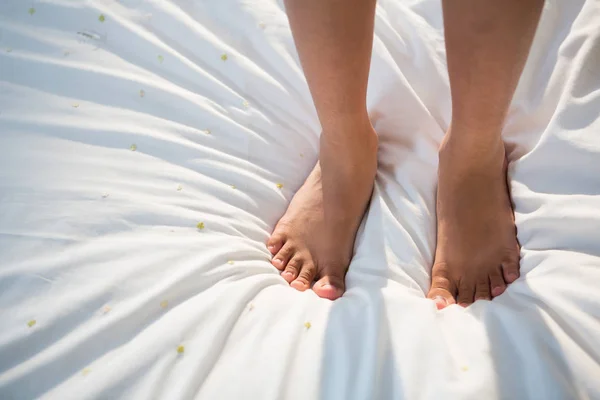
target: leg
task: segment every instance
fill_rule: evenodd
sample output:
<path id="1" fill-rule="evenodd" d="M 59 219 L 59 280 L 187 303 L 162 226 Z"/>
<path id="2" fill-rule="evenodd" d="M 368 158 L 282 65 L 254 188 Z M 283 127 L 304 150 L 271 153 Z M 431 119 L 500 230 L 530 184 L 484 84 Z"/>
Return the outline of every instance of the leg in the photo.
<path id="1" fill-rule="evenodd" d="M 506 178 L 506 163 L 504 146 L 501 135 L 505 117 L 529 51 L 543 6 L 543 0 L 443 0 L 443 5 L 448 67 L 452 98 L 452 124 L 440 147 L 437 214 L 438 224 L 438 241 L 432 273 L 432 287 L 427 297 L 435 300 L 439 309 L 456 302 L 467 305 L 478 299 L 488 299 L 500 295 L 519 275 L 519 250 L 510 198 Z"/>
<path id="2" fill-rule="evenodd" d="M 272 264 L 282 272 L 282 276 L 297 290 L 307 290 L 315 279 L 320 278 L 313 288 L 318 295 L 332 300 L 342 295 L 345 287 L 344 279 L 352 254 L 355 235 L 370 198 L 377 166 L 377 137 L 370 123 L 366 108 L 366 93 L 374 28 L 375 0 L 286 0 L 286 8 L 296 45 L 322 127 L 319 161 L 303 186 L 294 197 L 288 209 L 277 225 L 267 245 L 273 256 Z"/>

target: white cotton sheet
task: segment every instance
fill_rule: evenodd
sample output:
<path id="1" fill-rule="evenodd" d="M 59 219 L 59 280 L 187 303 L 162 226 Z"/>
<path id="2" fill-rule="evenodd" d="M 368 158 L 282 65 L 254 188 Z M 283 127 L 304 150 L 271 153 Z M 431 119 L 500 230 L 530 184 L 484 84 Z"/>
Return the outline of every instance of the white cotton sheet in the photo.
<path id="1" fill-rule="evenodd" d="M 512 106 L 505 132 L 510 161 L 510 181 L 522 254 L 520 279 L 495 301 L 437 311 L 425 297 L 435 242 L 435 192 L 438 145 L 449 122 L 450 109 L 440 6 L 437 0 L 379 1 L 368 100 L 372 121 L 380 136 L 379 168 L 373 200 L 359 232 L 345 296 L 334 303 L 290 288 L 271 265 L 264 242 L 317 158 L 319 125 L 296 54 L 282 4 L 268 0 L 2 0 L 0 12 L 0 399 L 548 399 L 600 398 L 600 2 L 548 0 L 531 55 Z"/>

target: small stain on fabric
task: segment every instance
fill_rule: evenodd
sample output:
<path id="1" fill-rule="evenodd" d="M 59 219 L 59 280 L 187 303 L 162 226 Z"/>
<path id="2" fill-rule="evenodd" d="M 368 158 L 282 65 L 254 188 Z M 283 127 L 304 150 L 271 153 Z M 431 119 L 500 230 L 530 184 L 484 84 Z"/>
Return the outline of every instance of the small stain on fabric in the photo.
<path id="1" fill-rule="evenodd" d="M 164 309 L 168 307 L 168 303 L 169 304 L 167 300 L 163 300 L 163 302 L 162 300 L 160 304 L 161 308 L 163 308 Z"/>
<path id="2" fill-rule="evenodd" d="M 204 222 L 199 222 L 196 226 L 196 227 L 198 230 L 202 230 L 206 227 L 205 226 Z"/>
<path id="3" fill-rule="evenodd" d="M 12 48 L 7 48 L 6 51 L 8 53 L 12 52 Z"/>
<path id="4" fill-rule="evenodd" d="M 33 15 L 36 11 L 35 8 L 31 7 L 30 9 L 29 7 L 28 13 L 33 16 Z"/>
<path id="5" fill-rule="evenodd" d="M 142 99 L 145 95 L 145 91 L 144 90 L 141 90 L 139 91 L 139 95 Z"/>
<path id="6" fill-rule="evenodd" d="M 157 59 L 159 62 L 159 63 L 163 63 L 164 59 L 165 58 L 161 55 L 159 55 L 158 54 Z"/>
<path id="7" fill-rule="evenodd" d="M 251 311 L 254 309 L 254 304 L 252 303 L 250 303 L 248 307 L 248 310 Z"/>
<path id="8" fill-rule="evenodd" d="M 222 61 L 227 61 L 228 57 L 227 54 L 223 53 L 225 54 L 222 54 L 220 58 L 221 58 Z"/>
<path id="9" fill-rule="evenodd" d="M 460 369 L 464 372 L 466 372 L 470 369 L 469 368 L 468 366 L 464 366 Z"/>
<path id="10" fill-rule="evenodd" d="M 183 188 L 181 184 L 178 184 L 176 189 L 177 191 L 181 191 Z"/>
<path id="11" fill-rule="evenodd" d="M 208 135 L 212 134 L 211 133 L 211 130 L 210 129 L 207 129 L 203 130 L 204 133 Z"/>
<path id="12" fill-rule="evenodd" d="M 261 21 L 258 23 L 258 27 L 262 29 L 265 29 L 266 25 L 263 21 Z"/>
<path id="13" fill-rule="evenodd" d="M 102 196 L 102 198 L 108 198 L 109 196 L 109 194 L 107 193 L 103 193 Z"/>
<path id="14" fill-rule="evenodd" d="M 233 260 L 229 260 L 228 262 L 227 260 L 227 264 L 232 265 L 234 264 L 234 261 Z"/>
<path id="15" fill-rule="evenodd" d="M 102 309 L 102 313 L 103 315 L 108 314 L 111 310 L 112 309 L 109 305 L 105 305 Z"/>
<path id="16" fill-rule="evenodd" d="M 277 183 L 276 186 L 278 189 L 282 189 L 284 185 L 281 183 Z"/>
<path id="17" fill-rule="evenodd" d="M 79 108 L 79 103 L 73 103 L 72 106 L 74 108 Z"/>
<path id="18" fill-rule="evenodd" d="M 250 105 L 248 101 L 246 100 L 245 99 L 242 103 L 242 106 L 246 109 L 248 109 Z"/>
<path id="19" fill-rule="evenodd" d="M 132 144 L 130 147 L 131 152 L 132 151 L 136 151 L 137 150 L 137 146 L 136 144 Z"/>
<path id="20" fill-rule="evenodd" d="M 232 189 L 236 189 L 238 188 L 234 185 L 230 185 L 230 186 Z"/>
<path id="21" fill-rule="evenodd" d="M 34 326 L 35 325 L 37 321 L 33 319 L 34 320 L 30 320 L 27 324 L 29 328 L 30 326 L 30 328 Z"/>
<path id="22" fill-rule="evenodd" d="M 311 324 L 310 322 L 305 322 L 304 325 L 306 329 L 310 329 L 312 325 Z"/>
<path id="23" fill-rule="evenodd" d="M 183 354 L 185 350 L 185 347 L 183 345 L 179 345 L 177 348 L 177 353 L 179 354 Z"/>
<path id="24" fill-rule="evenodd" d="M 91 369 L 89 368 L 84 368 L 81 372 L 81 373 L 83 376 L 87 376 L 91 371 Z"/>
<path id="25" fill-rule="evenodd" d="M 98 18 L 99 22 L 103 23 L 104 21 L 105 23 L 105 17 L 102 13 Z"/>

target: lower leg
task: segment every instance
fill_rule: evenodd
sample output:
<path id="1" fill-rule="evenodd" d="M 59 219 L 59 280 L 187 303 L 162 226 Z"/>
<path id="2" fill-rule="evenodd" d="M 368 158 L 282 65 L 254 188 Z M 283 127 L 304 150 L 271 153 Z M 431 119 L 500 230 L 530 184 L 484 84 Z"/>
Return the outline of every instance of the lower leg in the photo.
<path id="1" fill-rule="evenodd" d="M 452 97 L 452 123 L 440 149 L 438 200 L 438 242 L 432 276 L 432 287 L 427 297 L 435 299 L 439 308 L 455 302 L 466 305 L 478 299 L 488 299 L 502 293 L 508 283 L 512 283 L 518 276 L 518 262 L 519 254 L 514 221 L 506 179 L 506 160 L 501 134 L 507 112 L 530 48 L 543 5 L 543 0 L 443 0 L 445 31 L 448 67 Z"/>
<path id="2" fill-rule="evenodd" d="M 269 250 L 274 254 L 273 265 L 282 271 L 282 276 L 297 290 L 306 290 L 315 278 L 320 278 L 314 288 L 315 292 L 322 297 L 336 299 L 345 289 L 344 278 L 352 253 L 355 236 L 371 194 L 376 168 L 377 139 L 369 120 L 366 107 L 366 95 L 372 43 L 375 8 L 375 0 L 286 0 L 286 7 L 295 42 L 322 128 L 319 162 L 303 186 L 294 197 L 287 211 L 278 224 L 268 243 Z"/>

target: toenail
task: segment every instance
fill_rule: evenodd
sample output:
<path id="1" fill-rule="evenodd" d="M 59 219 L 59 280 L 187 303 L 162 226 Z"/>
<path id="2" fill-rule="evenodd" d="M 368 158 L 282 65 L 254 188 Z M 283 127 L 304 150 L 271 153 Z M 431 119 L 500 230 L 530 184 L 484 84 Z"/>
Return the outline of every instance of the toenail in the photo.
<path id="1" fill-rule="evenodd" d="M 294 277 L 294 274 L 291 272 L 289 271 L 285 271 L 281 274 L 283 277 L 292 278 Z"/>
<path id="2" fill-rule="evenodd" d="M 444 297 L 440 296 L 437 296 L 433 299 L 436 304 L 436 305 L 440 305 L 440 306 L 444 307 L 447 305 L 447 301 Z"/>
<path id="3" fill-rule="evenodd" d="M 295 280 L 291 282 L 290 285 L 295 288 L 301 290 L 305 289 L 306 285 L 302 282 L 297 280 Z"/>
<path id="4" fill-rule="evenodd" d="M 492 295 L 494 296 L 498 296 L 503 293 L 504 289 L 501 287 L 496 287 L 492 288 Z"/>
<path id="5" fill-rule="evenodd" d="M 509 273 L 507 276 L 509 280 L 516 280 L 517 278 L 517 274 L 513 272 L 514 273 Z"/>
<path id="6" fill-rule="evenodd" d="M 284 262 L 280 259 L 275 259 L 272 261 L 278 264 L 282 264 Z"/>
<path id="7" fill-rule="evenodd" d="M 331 284 L 324 284 L 320 287 L 325 290 L 332 290 L 338 292 L 339 292 L 342 290 L 337 287 Z"/>

